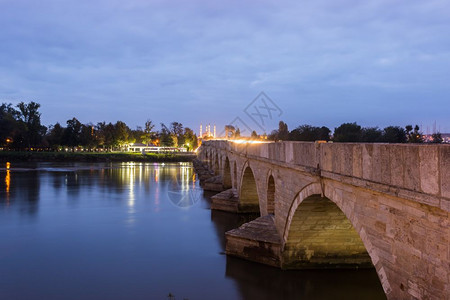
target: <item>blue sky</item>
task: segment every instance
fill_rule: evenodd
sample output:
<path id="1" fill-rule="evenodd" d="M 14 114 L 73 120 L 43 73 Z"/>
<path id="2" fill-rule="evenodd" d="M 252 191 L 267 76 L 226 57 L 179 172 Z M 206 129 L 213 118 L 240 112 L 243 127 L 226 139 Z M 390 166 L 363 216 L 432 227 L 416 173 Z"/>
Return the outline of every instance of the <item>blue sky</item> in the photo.
<path id="1" fill-rule="evenodd" d="M 350 0 L 280 1 L 197 1 L 79 0 L 75 1 L 43 0 L 36 1 L 0 0 L 0 102 L 36 101 L 42 104 L 43 123 L 48 124 L 65 121 L 75 116 L 82 122 L 113 121 L 122 120 L 133 127 L 151 119 L 156 123 L 178 121 L 198 131 L 199 123 L 217 123 L 218 129 L 238 116 L 252 129 L 258 129 L 244 112 L 245 107 L 263 90 L 283 112 L 272 119 L 274 125 L 280 119 L 286 121 L 291 129 L 300 124 L 324 125 L 333 128 L 344 122 L 357 122 L 364 126 L 376 126 L 418 124 L 431 131 L 434 120 L 443 132 L 450 132 L 450 2 L 438 0 L 416 1 L 376 0 L 354 1 Z"/>

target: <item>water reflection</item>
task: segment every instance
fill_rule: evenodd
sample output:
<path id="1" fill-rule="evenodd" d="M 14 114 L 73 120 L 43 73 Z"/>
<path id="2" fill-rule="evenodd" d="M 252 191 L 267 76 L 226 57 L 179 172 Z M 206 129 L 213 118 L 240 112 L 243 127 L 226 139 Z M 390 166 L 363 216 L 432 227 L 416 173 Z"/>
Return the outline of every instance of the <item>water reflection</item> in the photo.
<path id="1" fill-rule="evenodd" d="M 356 299 L 383 299 L 382 291 L 375 273 L 287 272 L 237 259 L 227 258 L 223 253 L 225 246 L 224 233 L 250 220 L 255 216 L 244 216 L 209 210 L 211 193 L 205 193 L 200 189 L 191 164 L 183 163 L 161 164 L 137 163 L 105 164 L 55 163 L 15 164 L 1 171 L 0 204 L 0 298 L 11 299 L 165 299 L 170 291 L 179 299 L 329 299 L 331 295 L 347 299 Z"/>
<path id="2" fill-rule="evenodd" d="M 227 257 L 226 268 L 226 277 L 231 278 L 235 281 L 238 286 L 241 295 L 243 299 L 328 299 L 332 298 L 337 299 L 355 300 L 386 299 L 383 292 L 377 276 L 374 270 L 316 270 L 294 271 L 285 271 L 255 263 L 245 261 L 237 258 Z"/>
<path id="3" fill-rule="evenodd" d="M 11 180 L 10 175 L 10 164 L 8 161 L 6 164 L 6 170 L 5 183 L 6 201 L 8 205 L 9 203 L 9 196 Z"/>

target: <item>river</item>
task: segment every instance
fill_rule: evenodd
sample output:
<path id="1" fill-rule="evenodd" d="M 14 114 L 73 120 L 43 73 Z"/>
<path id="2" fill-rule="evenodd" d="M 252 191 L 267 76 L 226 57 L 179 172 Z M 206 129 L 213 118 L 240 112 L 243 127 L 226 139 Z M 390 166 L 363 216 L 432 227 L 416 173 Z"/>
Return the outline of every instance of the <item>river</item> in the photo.
<path id="1" fill-rule="evenodd" d="M 95 163 L 11 163 L 8 170 L 3 163 L 0 175 L 0 299 L 168 299 L 170 293 L 176 299 L 386 299 L 375 270 L 350 270 L 284 271 L 224 255 L 224 232 L 237 227 L 247 221 L 246 217 L 210 210 L 210 196 L 200 188 L 191 163 Z"/>

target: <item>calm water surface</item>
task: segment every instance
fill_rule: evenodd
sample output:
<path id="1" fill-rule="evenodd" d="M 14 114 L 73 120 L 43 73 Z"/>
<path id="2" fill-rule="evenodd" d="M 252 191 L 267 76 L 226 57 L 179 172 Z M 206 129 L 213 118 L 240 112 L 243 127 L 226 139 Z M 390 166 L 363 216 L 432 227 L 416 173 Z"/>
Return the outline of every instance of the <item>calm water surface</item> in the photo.
<path id="1" fill-rule="evenodd" d="M 14 163 L 8 172 L 3 164 L 0 174 L 0 299 L 166 299 L 169 292 L 179 299 L 385 299 L 375 270 L 349 271 L 283 271 L 223 255 L 225 242 L 223 233 L 247 221 L 243 216 L 210 211 L 210 196 L 200 189 L 190 163 L 163 164 L 128 163 L 108 164 L 67 164 L 46 163 L 26 164 Z"/>

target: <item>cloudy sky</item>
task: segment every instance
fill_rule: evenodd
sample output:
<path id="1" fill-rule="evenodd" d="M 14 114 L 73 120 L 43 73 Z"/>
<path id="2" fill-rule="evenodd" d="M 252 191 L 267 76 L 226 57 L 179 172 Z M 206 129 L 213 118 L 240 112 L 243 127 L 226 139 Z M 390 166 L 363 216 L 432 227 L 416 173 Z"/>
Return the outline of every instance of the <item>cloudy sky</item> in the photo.
<path id="1" fill-rule="evenodd" d="M 434 121 L 442 132 L 450 132 L 450 2 L 446 0 L 325 0 L 272 1 L 268 0 L 187 1 L 177 0 L 52 0 L 0 0 L 0 102 L 36 101 L 42 104 L 43 123 L 64 122 L 75 116 L 82 122 L 90 122 L 123 120 L 133 127 L 151 119 L 156 123 L 178 121 L 197 130 L 200 123 L 217 123 L 219 128 L 238 117 L 252 129 L 259 129 L 243 110 L 263 91 L 282 111 L 274 115 L 272 121 L 285 120 L 291 129 L 300 124 L 326 125 L 333 128 L 344 122 L 357 122 L 364 126 L 376 126 L 418 124 L 431 131 Z"/>

